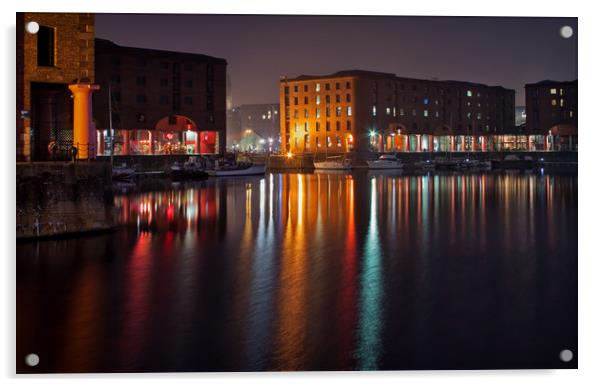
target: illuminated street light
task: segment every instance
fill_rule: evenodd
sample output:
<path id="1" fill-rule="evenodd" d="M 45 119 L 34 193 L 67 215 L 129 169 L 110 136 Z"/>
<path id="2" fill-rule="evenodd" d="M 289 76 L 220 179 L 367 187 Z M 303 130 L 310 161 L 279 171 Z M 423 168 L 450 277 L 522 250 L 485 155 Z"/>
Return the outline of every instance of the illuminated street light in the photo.
<path id="1" fill-rule="evenodd" d="M 31 21 L 26 24 L 26 31 L 31 34 L 36 34 L 39 30 L 39 25 L 38 23 L 34 21 Z"/>
<path id="2" fill-rule="evenodd" d="M 373 130 L 372 129 L 369 133 L 370 138 L 371 137 L 374 137 L 376 134 L 377 133 Z"/>
<path id="3" fill-rule="evenodd" d="M 291 157 L 292 159 L 293 155 L 290 151 L 286 154 L 286 157 L 290 159 Z"/>

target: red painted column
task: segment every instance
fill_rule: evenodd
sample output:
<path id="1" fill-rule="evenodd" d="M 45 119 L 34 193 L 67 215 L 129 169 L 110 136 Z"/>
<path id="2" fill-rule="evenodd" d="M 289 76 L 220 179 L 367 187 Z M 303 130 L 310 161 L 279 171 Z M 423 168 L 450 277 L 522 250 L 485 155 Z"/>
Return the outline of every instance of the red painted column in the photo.
<path id="1" fill-rule="evenodd" d="M 196 145 L 196 152 L 199 154 L 201 154 L 201 145 L 202 133 L 201 131 L 197 131 L 196 134 L 197 134 Z"/>
<path id="2" fill-rule="evenodd" d="M 105 147 L 104 134 L 103 130 L 98 130 L 99 135 L 98 154 L 100 155 L 104 155 Z"/>
<path id="3" fill-rule="evenodd" d="M 456 150 L 456 137 L 457 136 L 453 135 L 451 136 L 450 137 L 450 147 L 451 147 L 450 151 L 455 152 Z"/>
<path id="4" fill-rule="evenodd" d="M 129 130 L 122 130 L 123 145 L 121 154 L 124 155 L 129 155 L 129 144 L 130 146 L 129 139 Z"/>
<path id="5" fill-rule="evenodd" d="M 486 152 L 487 150 L 487 136 L 482 136 L 481 150 L 482 152 Z"/>
<path id="6" fill-rule="evenodd" d="M 429 135 L 429 150 L 430 152 L 434 151 L 434 135 Z"/>
<path id="7" fill-rule="evenodd" d="M 409 135 L 406 134 L 404 137 L 405 137 L 405 151 L 408 152 L 409 152 L 410 148 L 409 147 Z"/>
<path id="8" fill-rule="evenodd" d="M 422 152 L 422 135 L 417 135 L 417 150 L 418 152 Z"/>
<path id="9" fill-rule="evenodd" d="M 462 135 L 461 138 L 461 151 L 466 151 L 466 145 L 465 136 Z"/>
<path id="10" fill-rule="evenodd" d="M 471 145 L 472 151 L 476 151 L 478 150 L 477 139 L 479 137 L 475 136 L 472 136 L 471 139 L 472 139 L 472 143 Z"/>
<path id="11" fill-rule="evenodd" d="M 154 155 L 154 149 L 155 135 L 154 130 L 150 130 L 149 133 L 150 133 L 149 138 L 149 153 L 150 155 Z"/>

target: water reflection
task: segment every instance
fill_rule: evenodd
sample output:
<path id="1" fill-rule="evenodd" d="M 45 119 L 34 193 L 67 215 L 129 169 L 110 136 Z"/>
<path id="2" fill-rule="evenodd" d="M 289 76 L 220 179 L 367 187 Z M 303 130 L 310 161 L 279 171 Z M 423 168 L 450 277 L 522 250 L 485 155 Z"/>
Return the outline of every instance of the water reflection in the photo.
<path id="1" fill-rule="evenodd" d="M 45 360 L 35 371 L 106 371 L 297 370 L 512 367 L 563 367 L 545 352 L 576 345 L 576 312 L 577 177 L 572 175 L 510 174 L 355 174 L 269 174 L 264 177 L 211 180 L 166 191 L 124 194 L 114 198 L 121 226 L 115 234 L 68 240 L 18 244 L 18 356 L 37 351 Z M 541 329 L 552 319 L 555 326 Z"/>

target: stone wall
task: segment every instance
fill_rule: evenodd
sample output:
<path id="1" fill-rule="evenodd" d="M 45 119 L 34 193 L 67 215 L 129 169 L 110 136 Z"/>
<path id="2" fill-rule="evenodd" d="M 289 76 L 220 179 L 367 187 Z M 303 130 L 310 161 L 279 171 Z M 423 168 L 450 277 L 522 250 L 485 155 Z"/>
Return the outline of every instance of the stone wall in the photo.
<path id="1" fill-rule="evenodd" d="M 16 226 L 16 238 L 31 238 L 57 236 L 76 233 L 108 230 L 114 227 L 113 200 L 111 185 L 110 170 L 108 164 L 99 162 L 65 163 L 50 162 L 46 163 L 17 163 L 16 174 L 16 203 L 17 207 Z"/>

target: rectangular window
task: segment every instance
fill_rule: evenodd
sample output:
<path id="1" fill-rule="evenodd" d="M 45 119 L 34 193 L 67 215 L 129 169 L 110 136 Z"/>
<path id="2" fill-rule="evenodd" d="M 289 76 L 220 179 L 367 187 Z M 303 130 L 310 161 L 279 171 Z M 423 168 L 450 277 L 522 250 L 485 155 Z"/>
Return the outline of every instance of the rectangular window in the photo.
<path id="1" fill-rule="evenodd" d="M 326 91 L 330 90 L 330 85 L 331 84 L 327 83 L 325 85 L 325 90 L 328 90 Z"/>
<path id="2" fill-rule="evenodd" d="M 559 90 L 560 97 L 561 96 L 565 95 L 564 94 L 564 91 L 561 87 Z"/>
<path id="3" fill-rule="evenodd" d="M 386 115 L 390 115 L 391 113 L 391 108 L 389 107 L 387 107 L 385 111 Z"/>
<path id="4" fill-rule="evenodd" d="M 298 87 L 296 84 L 294 87 L 294 92 L 298 92 Z"/>
<path id="5" fill-rule="evenodd" d="M 325 99 L 327 104 L 330 103 L 330 95 L 326 95 Z"/>
<path id="6" fill-rule="evenodd" d="M 564 105 L 564 99 L 561 98 L 560 101 L 560 106 L 563 107 Z"/>
<path id="7" fill-rule="evenodd" d="M 320 131 L 320 123 L 318 122 L 316 122 L 316 127 L 315 125 L 316 130 L 315 128 L 316 131 Z"/>
<path id="8" fill-rule="evenodd" d="M 338 106 L 336 108 L 336 116 L 339 117 L 341 116 L 341 108 L 342 107 Z"/>
<path id="9" fill-rule="evenodd" d="M 404 114 L 404 109 L 402 108 L 400 108 L 400 116 L 404 116 L 405 112 Z"/>
<path id="10" fill-rule="evenodd" d="M 471 90 L 467 90 L 466 93 L 467 97 L 472 97 L 472 92 Z"/>
<path id="11" fill-rule="evenodd" d="M 298 105 L 298 97 L 294 97 L 294 105 Z"/>
<path id="12" fill-rule="evenodd" d="M 340 131 L 340 123 L 338 120 L 336 123 L 336 130 L 339 131 Z"/>
<path id="13" fill-rule="evenodd" d="M 348 131 L 352 130 L 351 129 L 351 121 L 347 120 L 346 125 L 347 132 Z"/>
<path id="14" fill-rule="evenodd" d="M 320 96 L 316 96 L 316 104 L 319 105 L 320 103 Z"/>
<path id="15" fill-rule="evenodd" d="M 304 116 L 305 118 L 309 118 L 309 111 L 308 109 L 304 109 Z"/>
<path id="16" fill-rule="evenodd" d="M 294 118 L 297 119 L 298 117 L 298 111 L 296 108 L 294 111 Z"/>
<path id="17" fill-rule="evenodd" d="M 428 110 L 424 110 L 423 115 L 425 116 L 423 117 L 428 117 Z"/>
<path id="18" fill-rule="evenodd" d="M 414 109 L 412 109 L 412 116 L 416 116 L 416 110 Z"/>
<path id="19" fill-rule="evenodd" d="M 37 35 L 37 62 L 38 66 L 55 67 L 55 29 L 51 27 L 44 26 L 40 26 Z"/>
<path id="20" fill-rule="evenodd" d="M 304 85 L 304 92 L 308 92 L 308 85 Z"/>
<path id="21" fill-rule="evenodd" d="M 306 95 L 304 98 L 304 104 L 307 105 L 308 103 L 308 98 Z"/>
<path id="22" fill-rule="evenodd" d="M 336 82 L 335 85 L 336 90 L 339 90 L 340 88 L 340 83 L 338 82 Z"/>
<path id="23" fill-rule="evenodd" d="M 316 83 L 315 90 L 317 92 L 321 91 L 320 90 L 320 83 Z"/>
<path id="24" fill-rule="evenodd" d="M 373 105 L 372 110 L 372 116 L 375 117 L 377 113 L 377 110 L 375 105 Z"/>
<path id="25" fill-rule="evenodd" d="M 320 109 L 318 108 L 316 108 L 316 118 L 320 118 Z"/>
<path id="26" fill-rule="evenodd" d="M 340 103 L 340 96 L 338 93 L 336 96 L 336 102 L 339 103 Z"/>
<path id="27" fill-rule="evenodd" d="M 352 116 L 352 108 L 353 107 L 349 106 L 347 108 L 347 116 L 350 117 Z"/>
<path id="28" fill-rule="evenodd" d="M 346 82 L 346 89 L 350 89 L 351 87 L 351 86 L 350 82 Z"/>
<path id="29" fill-rule="evenodd" d="M 326 131 L 330 131 L 330 123 L 328 120 L 326 123 Z"/>
<path id="30" fill-rule="evenodd" d="M 308 130 L 308 124 L 306 121 L 304 124 L 304 131 L 307 132 Z"/>
<path id="31" fill-rule="evenodd" d="M 477 118 L 479 121 L 482 117 L 480 112 L 478 113 L 477 114 Z"/>
<path id="32" fill-rule="evenodd" d="M 346 94 L 346 102 L 351 102 L 351 96 L 350 94 Z"/>
<path id="33" fill-rule="evenodd" d="M 555 95 L 557 94 L 557 89 L 555 88 L 551 88 L 550 90 L 550 94 Z"/>
<path id="34" fill-rule="evenodd" d="M 326 107 L 326 117 L 330 117 L 330 107 Z"/>
<path id="35" fill-rule="evenodd" d="M 552 106 L 556 106 L 557 105 L 557 101 L 556 99 L 552 99 L 551 102 Z"/>

